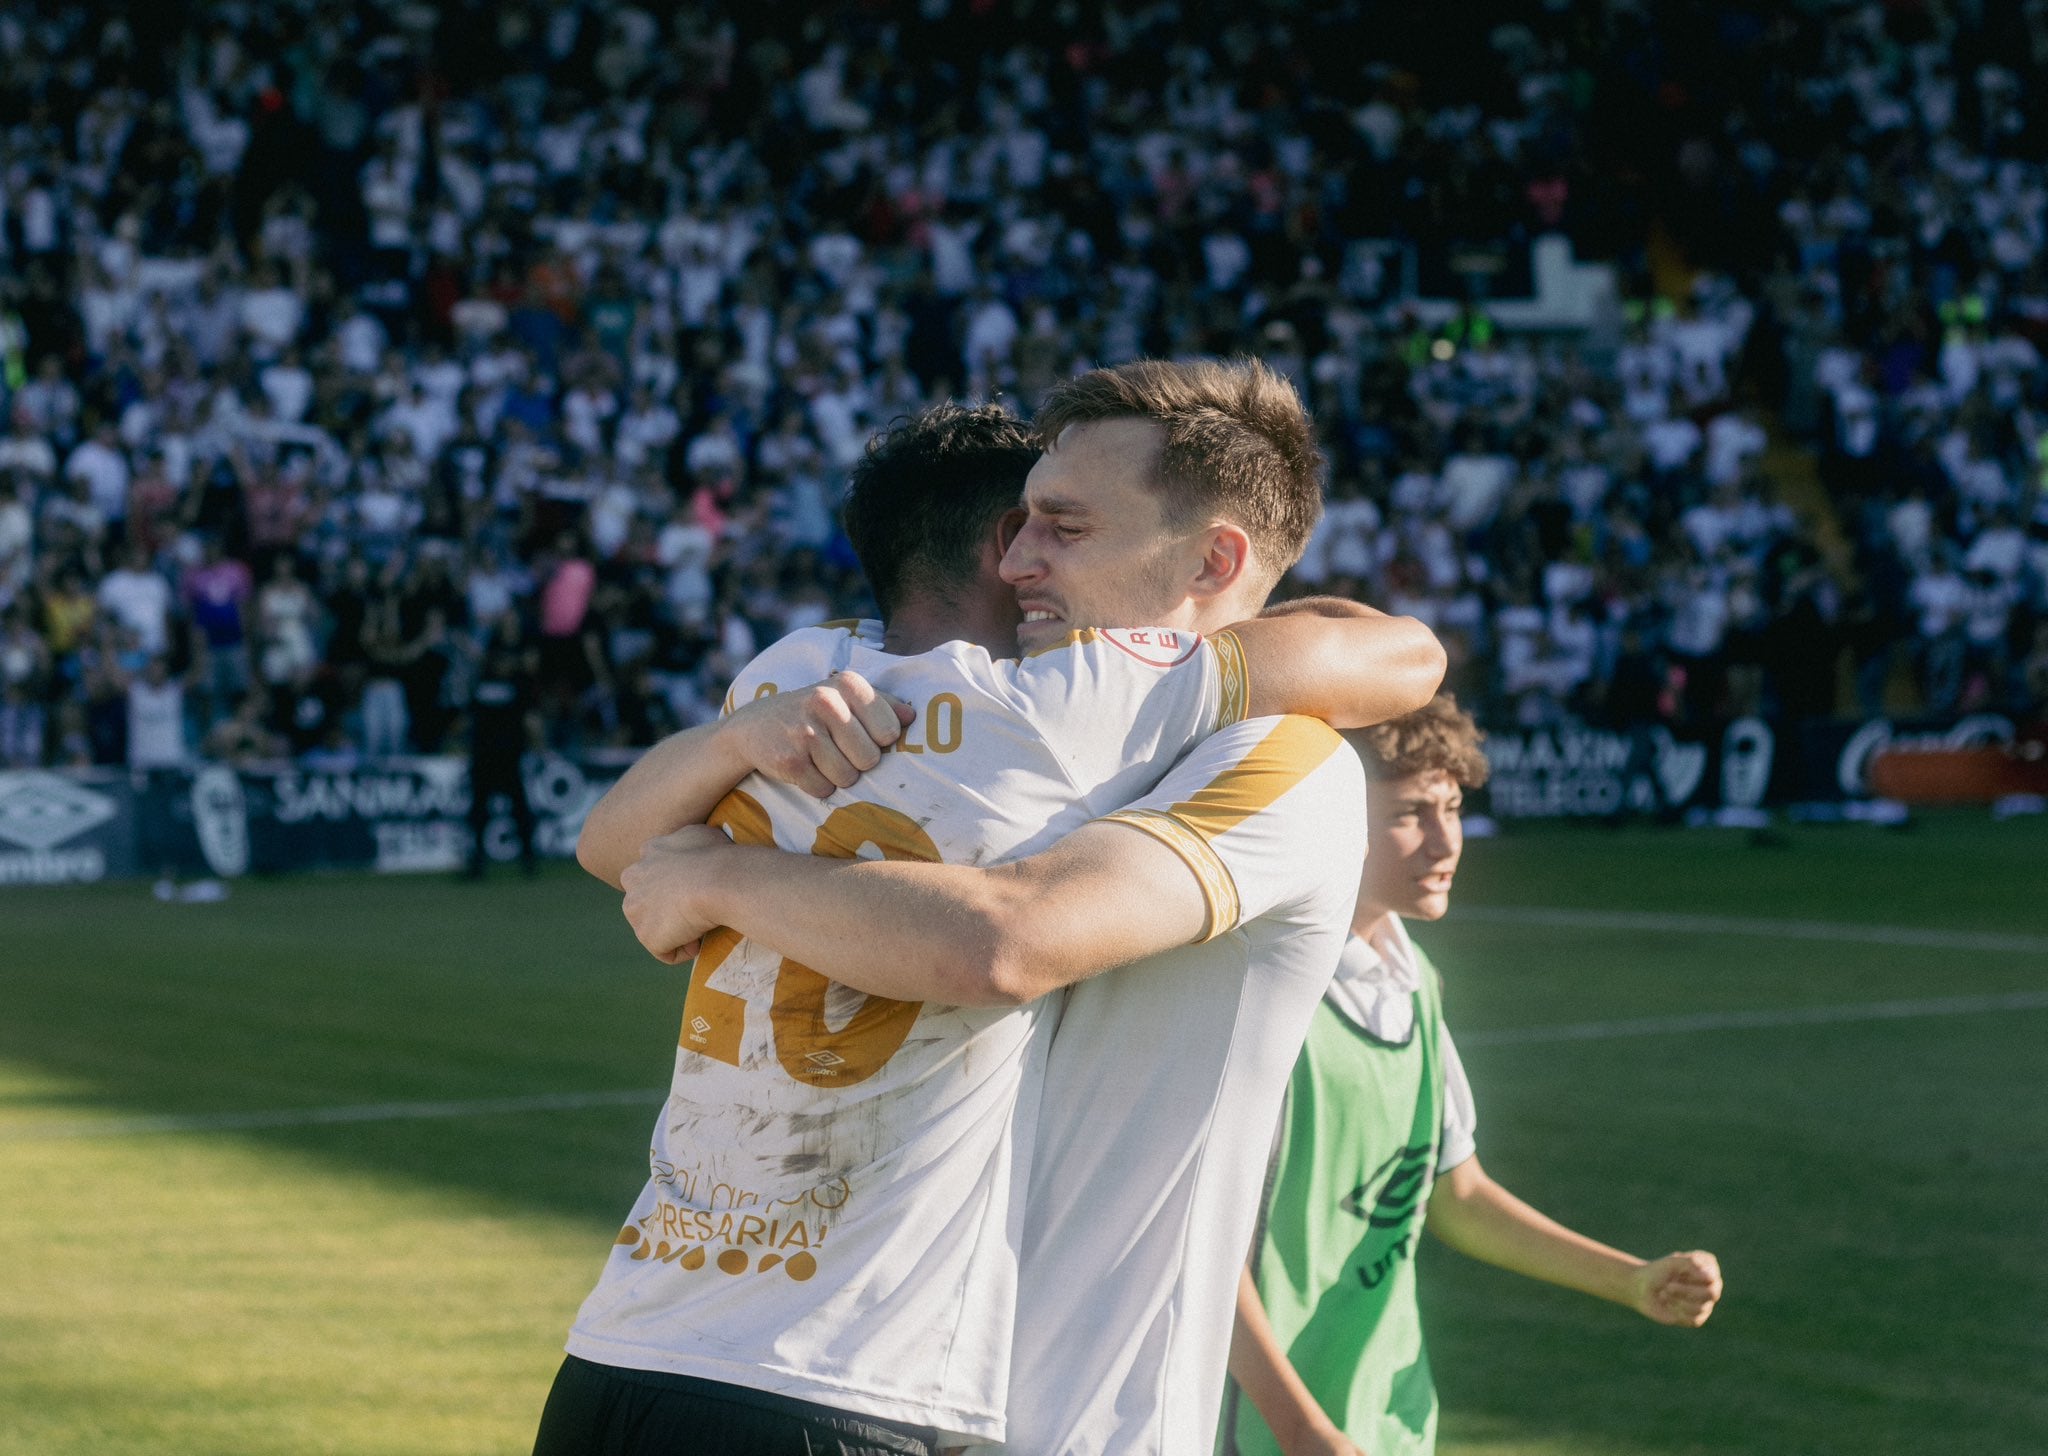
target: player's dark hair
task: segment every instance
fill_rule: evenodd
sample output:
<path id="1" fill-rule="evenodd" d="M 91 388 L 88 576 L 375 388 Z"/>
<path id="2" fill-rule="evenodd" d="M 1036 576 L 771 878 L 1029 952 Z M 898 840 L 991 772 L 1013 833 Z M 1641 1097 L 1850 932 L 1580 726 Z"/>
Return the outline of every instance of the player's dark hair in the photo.
<path id="1" fill-rule="evenodd" d="M 1429 704 L 1409 714 L 1368 728 L 1346 731 L 1343 735 L 1358 753 L 1369 779 L 1380 781 L 1403 778 L 1427 771 L 1445 771 L 1463 788 L 1476 788 L 1488 781 L 1489 765 L 1480 746 L 1485 736 L 1470 713 L 1459 707 L 1453 694 L 1441 691 Z"/>
<path id="2" fill-rule="evenodd" d="M 979 551 L 1003 513 L 1019 505 L 1026 476 L 1041 452 L 1030 427 L 996 404 L 970 408 L 948 402 L 899 419 L 869 441 L 864 456 L 853 468 L 841 515 L 845 532 L 866 574 L 878 608 L 886 620 L 898 609 L 907 594 L 918 590 L 949 594 L 968 584 L 977 569 Z"/>
<path id="3" fill-rule="evenodd" d="M 1159 424 L 1164 436 L 1152 484 L 1163 498 L 1167 522 L 1177 529 L 1193 528 L 1219 517 L 1241 527 L 1252 541 L 1267 590 L 1299 559 L 1322 512 L 1321 476 L 1324 463 L 1309 416 L 1293 384 L 1255 359 L 1141 360 L 1088 372 L 1052 386 L 1033 422 L 1048 449 L 1069 426 L 1131 417 Z"/>

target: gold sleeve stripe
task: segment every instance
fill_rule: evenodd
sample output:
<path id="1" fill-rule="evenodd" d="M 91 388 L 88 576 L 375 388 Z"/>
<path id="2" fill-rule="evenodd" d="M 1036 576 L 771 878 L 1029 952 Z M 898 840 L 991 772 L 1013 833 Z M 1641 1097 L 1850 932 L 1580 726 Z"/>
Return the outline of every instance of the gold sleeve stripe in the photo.
<path id="1" fill-rule="evenodd" d="M 1203 943 L 1236 927 L 1239 919 L 1240 897 L 1232 875 L 1208 842 L 1173 816 L 1157 810 L 1128 809 L 1105 816 L 1105 822 L 1121 823 L 1150 835 L 1174 851 L 1194 874 L 1203 895 L 1206 915 L 1203 930 L 1195 943 Z"/>
<path id="2" fill-rule="evenodd" d="M 1277 801 L 1328 759 L 1344 743 L 1340 736 L 1321 720 L 1297 715 L 1280 718 L 1267 735 L 1239 763 L 1221 772 L 1190 799 L 1171 806 L 1173 816 L 1204 837 L 1212 840 Z"/>
<path id="3" fill-rule="evenodd" d="M 1090 644 L 1096 641 L 1099 634 L 1094 627 L 1071 630 L 1063 639 L 1025 654 L 1026 658 L 1034 658 L 1052 652 Z"/>
<path id="4" fill-rule="evenodd" d="M 720 717 L 729 717 L 735 711 L 735 702 L 734 689 L 730 687 L 721 708 Z"/>
<path id="5" fill-rule="evenodd" d="M 1221 693 L 1217 726 L 1219 730 L 1241 721 L 1247 716 L 1249 681 L 1248 665 L 1241 641 L 1233 631 L 1223 630 L 1208 639 L 1217 656 Z"/>
<path id="6" fill-rule="evenodd" d="M 829 630 L 854 631 L 859 627 L 861 619 L 854 618 L 828 620 L 819 624 L 820 629 Z"/>

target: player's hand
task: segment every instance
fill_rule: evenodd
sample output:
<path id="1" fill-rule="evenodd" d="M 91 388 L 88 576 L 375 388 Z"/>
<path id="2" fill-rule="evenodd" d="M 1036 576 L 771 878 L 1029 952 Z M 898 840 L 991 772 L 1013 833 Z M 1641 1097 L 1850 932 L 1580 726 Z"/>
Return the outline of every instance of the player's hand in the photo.
<path id="1" fill-rule="evenodd" d="M 1723 1280 L 1716 1256 L 1706 1251 L 1677 1252 L 1647 1263 L 1635 1272 L 1632 1304 L 1644 1316 L 1660 1324 L 1683 1327 L 1698 1327 L 1706 1322 L 1723 1292 Z"/>
<path id="2" fill-rule="evenodd" d="M 764 696 L 736 709 L 724 722 L 723 731 L 731 734 L 741 758 L 763 776 L 823 799 L 857 782 L 860 776 L 878 765 L 883 751 L 896 742 L 915 714 L 908 704 L 876 689 L 858 673 L 844 670 L 808 687 Z"/>
<path id="3" fill-rule="evenodd" d="M 694 824 L 648 842 L 639 861 L 623 870 L 620 883 L 625 891 L 622 910 L 640 942 L 656 959 L 671 965 L 695 958 L 702 935 L 714 927 L 692 911 L 687 893 L 705 856 L 731 848 L 731 842 L 721 830 Z"/>

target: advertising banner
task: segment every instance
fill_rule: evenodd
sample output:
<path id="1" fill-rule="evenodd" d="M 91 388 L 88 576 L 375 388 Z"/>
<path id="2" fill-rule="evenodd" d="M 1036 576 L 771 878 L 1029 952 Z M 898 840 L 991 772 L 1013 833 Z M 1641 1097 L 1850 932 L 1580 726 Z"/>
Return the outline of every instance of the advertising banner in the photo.
<path id="1" fill-rule="evenodd" d="M 184 803 L 172 803 L 172 811 L 190 824 L 189 841 L 205 871 L 225 878 L 241 872 L 272 873 L 319 867 L 366 867 L 382 872 L 452 871 L 467 863 L 471 835 L 468 764 L 456 757 L 414 757 L 336 768 L 293 766 L 270 770 L 203 769 L 193 777 Z M 544 857 L 571 857 L 585 814 L 623 769 L 546 754 L 528 756 L 521 769 L 536 823 L 536 850 Z M 492 860 L 513 860 L 519 849 L 508 801 L 501 796 L 492 804 L 484 829 L 485 854 Z"/>
<path id="2" fill-rule="evenodd" d="M 92 882 L 138 874 L 135 786 L 126 772 L 51 772 L 31 770 L 0 772 L 0 885 L 47 885 Z"/>
<path id="3" fill-rule="evenodd" d="M 1487 790 L 1491 813 L 1498 819 L 1570 817 L 1609 818 L 1630 813 L 1663 813 L 1683 810 L 1711 798 L 1708 789 L 1709 749 L 1705 743 L 1681 741 L 1662 725 L 1629 731 L 1569 727 L 1500 732 L 1489 730 L 1484 746 L 1491 772 Z"/>
<path id="4" fill-rule="evenodd" d="M 2018 736 L 2014 720 L 1999 713 L 1979 713 L 1960 718 L 1822 719 L 1781 726 L 1754 716 L 1738 718 L 1704 740 L 1683 739 L 1661 725 L 1624 730 L 1565 728 L 1489 732 L 1484 746 L 1493 774 L 1487 790 L 1497 818 L 1611 817 L 1632 813 L 1672 814 L 1693 811 L 1751 811 L 1782 804 L 1821 805 L 1869 800 L 1883 792 L 1872 780 L 1872 765 L 1885 756 L 1948 755 L 2011 745 Z"/>
<path id="5" fill-rule="evenodd" d="M 77 883 L 142 875 L 234 877 L 322 868 L 366 868 L 384 872 L 450 872 L 466 865 L 470 844 L 468 763 L 460 757 L 410 757 L 342 765 L 196 766 L 134 775 L 118 770 L 0 772 L 0 885 Z M 1681 736 L 1664 726 L 1490 730 L 1484 743 L 1492 778 L 1475 805 L 1499 819 L 1721 816 L 1781 804 L 1828 804 L 1872 798 L 1871 766 L 1881 755 L 1969 750 L 2013 744 L 2018 734 L 2011 718 L 1983 712 L 1958 719 L 1815 720 L 1782 727 L 1757 717 L 1739 718 L 1702 740 Z M 528 755 L 521 767 L 542 857 L 571 858 L 585 815 L 637 755 L 623 751 L 602 756 Z M 498 795 L 489 807 L 483 834 L 486 857 L 502 863 L 520 851 L 508 800 Z"/>
<path id="6" fill-rule="evenodd" d="M 1957 719 L 1885 718 L 1810 721 L 1799 726 L 1801 742 L 1798 771 L 1788 797 L 1800 802 L 1815 803 L 1867 799 L 1876 793 L 1870 779 L 1871 765 L 1880 754 L 1960 750 L 2001 746 L 2014 742 L 2017 730 L 2013 719 L 1997 713 L 1979 713 Z"/>
<path id="7" fill-rule="evenodd" d="M 133 777 L 125 773 L 0 772 L 0 885 L 72 883 L 139 875 L 234 877 L 324 868 L 367 868 L 384 872 L 455 871 L 468 861 L 471 831 L 468 764 L 457 757 L 415 757 L 330 767 L 287 765 L 238 768 L 211 763 Z M 521 769 L 536 823 L 536 850 L 542 857 L 571 857 L 586 813 L 631 760 L 529 755 Z M 514 860 L 520 850 L 508 799 L 498 795 L 490 806 L 482 836 L 491 860 Z"/>

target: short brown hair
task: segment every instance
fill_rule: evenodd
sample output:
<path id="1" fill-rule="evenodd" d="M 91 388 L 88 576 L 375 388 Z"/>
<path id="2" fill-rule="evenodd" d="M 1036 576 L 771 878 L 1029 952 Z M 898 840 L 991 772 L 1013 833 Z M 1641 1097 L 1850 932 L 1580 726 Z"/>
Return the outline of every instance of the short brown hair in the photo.
<path id="1" fill-rule="evenodd" d="M 1453 694 L 1443 691 L 1422 708 L 1388 722 L 1342 734 L 1358 753 L 1371 780 L 1391 780 L 1431 771 L 1446 771 L 1462 788 L 1478 788 L 1487 781 L 1490 767 L 1480 746 L 1484 736 L 1471 714 L 1459 707 Z"/>
<path id="2" fill-rule="evenodd" d="M 1168 523 L 1183 529 L 1206 517 L 1222 517 L 1241 527 L 1251 539 L 1267 590 L 1300 558 L 1322 511 L 1321 474 L 1324 462 L 1307 413 L 1293 384 L 1255 359 L 1173 361 L 1146 359 L 1091 371 L 1054 385 L 1043 401 L 1033 424 L 1047 449 L 1070 426 L 1122 418 L 1146 419 L 1161 426 L 1165 435 L 1153 485 L 1165 497 Z"/>

